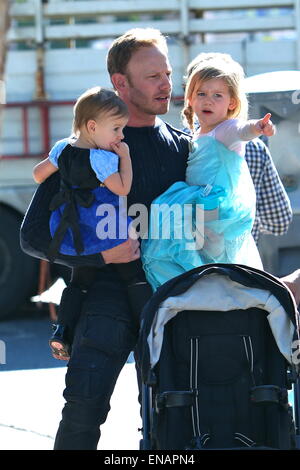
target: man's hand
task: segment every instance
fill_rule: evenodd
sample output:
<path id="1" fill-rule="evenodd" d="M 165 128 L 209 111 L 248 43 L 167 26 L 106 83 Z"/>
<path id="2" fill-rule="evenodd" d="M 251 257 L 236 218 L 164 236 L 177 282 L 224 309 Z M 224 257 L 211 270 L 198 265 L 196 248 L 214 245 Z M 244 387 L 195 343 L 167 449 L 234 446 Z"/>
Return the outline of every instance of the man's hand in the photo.
<path id="1" fill-rule="evenodd" d="M 140 245 L 138 240 L 130 238 L 123 243 L 116 246 L 112 248 L 101 252 L 101 254 L 106 264 L 113 263 L 127 263 L 135 260 L 140 258 Z"/>

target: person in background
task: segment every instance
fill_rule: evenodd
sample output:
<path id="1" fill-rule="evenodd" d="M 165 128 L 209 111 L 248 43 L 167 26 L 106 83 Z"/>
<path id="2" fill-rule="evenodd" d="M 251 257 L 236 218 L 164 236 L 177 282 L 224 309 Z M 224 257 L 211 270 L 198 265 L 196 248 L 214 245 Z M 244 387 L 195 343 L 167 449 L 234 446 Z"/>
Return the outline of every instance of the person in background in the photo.
<path id="1" fill-rule="evenodd" d="M 279 176 L 268 148 L 261 138 L 257 138 L 247 143 L 246 146 L 245 158 L 254 184 L 256 195 L 256 213 L 252 233 L 255 242 L 258 243 L 260 234 L 272 234 L 277 236 L 284 235 L 287 231 L 292 220 L 293 215 L 291 203 Z"/>
<path id="2" fill-rule="evenodd" d="M 295 299 L 296 305 L 299 306 L 300 302 L 300 269 L 296 269 L 296 270 L 289 274 L 285 276 L 280 278 L 281 281 L 285 283 L 292 293 Z"/>

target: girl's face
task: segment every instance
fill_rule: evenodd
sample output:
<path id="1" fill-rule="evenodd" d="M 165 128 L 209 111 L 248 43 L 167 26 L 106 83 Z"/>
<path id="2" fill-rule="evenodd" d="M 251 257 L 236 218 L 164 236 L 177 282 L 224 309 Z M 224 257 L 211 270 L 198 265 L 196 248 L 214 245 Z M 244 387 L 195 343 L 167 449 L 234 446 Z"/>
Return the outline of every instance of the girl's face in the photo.
<path id="1" fill-rule="evenodd" d="M 213 78 L 197 84 L 194 91 L 188 101 L 198 119 L 200 126 L 200 133 L 205 133 L 209 132 L 222 122 L 228 118 L 228 112 L 234 109 L 237 105 L 236 99 L 231 97 L 228 86 L 222 78 Z"/>
<path id="2" fill-rule="evenodd" d="M 112 151 L 112 144 L 118 144 L 124 139 L 123 130 L 126 125 L 128 121 L 128 116 L 108 115 L 104 115 L 95 120 L 89 120 L 87 124 L 87 130 L 95 148 Z"/>

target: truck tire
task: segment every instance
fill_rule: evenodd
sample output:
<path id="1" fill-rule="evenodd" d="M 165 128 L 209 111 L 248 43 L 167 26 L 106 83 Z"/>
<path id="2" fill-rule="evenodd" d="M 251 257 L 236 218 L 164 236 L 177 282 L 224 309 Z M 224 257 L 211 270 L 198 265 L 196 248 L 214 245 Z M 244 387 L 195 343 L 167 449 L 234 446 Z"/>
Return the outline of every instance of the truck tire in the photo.
<path id="1" fill-rule="evenodd" d="M 6 318 L 21 307 L 28 298 L 36 293 L 38 278 L 38 260 L 32 258 L 24 253 L 20 248 L 19 235 L 20 226 L 22 221 L 20 216 L 8 208 L 0 207 L 0 320 Z"/>

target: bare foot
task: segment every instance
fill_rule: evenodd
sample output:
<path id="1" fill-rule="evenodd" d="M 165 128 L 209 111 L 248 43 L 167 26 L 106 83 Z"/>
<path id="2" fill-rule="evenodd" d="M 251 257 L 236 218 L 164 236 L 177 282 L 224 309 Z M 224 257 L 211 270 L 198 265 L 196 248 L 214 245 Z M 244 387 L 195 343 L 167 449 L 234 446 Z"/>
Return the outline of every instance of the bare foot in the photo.
<path id="1" fill-rule="evenodd" d="M 51 347 L 53 357 L 60 360 L 69 360 L 70 358 L 69 354 L 65 346 L 61 343 L 57 341 L 51 341 L 50 344 L 50 349 Z"/>
<path id="2" fill-rule="evenodd" d="M 70 357 L 68 356 L 58 355 L 54 353 L 52 353 L 52 356 L 56 359 L 60 360 L 64 360 L 66 361 L 70 359 Z"/>

